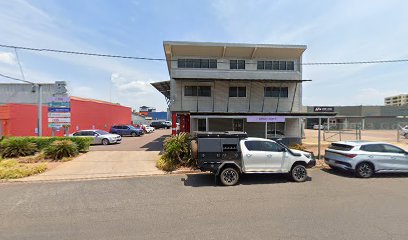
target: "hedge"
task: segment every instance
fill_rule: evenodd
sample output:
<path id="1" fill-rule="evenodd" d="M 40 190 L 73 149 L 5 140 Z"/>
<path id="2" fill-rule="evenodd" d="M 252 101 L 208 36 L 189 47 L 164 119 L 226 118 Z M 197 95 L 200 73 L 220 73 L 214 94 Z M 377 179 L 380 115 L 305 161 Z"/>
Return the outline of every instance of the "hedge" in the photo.
<path id="1" fill-rule="evenodd" d="M 55 141 L 68 140 L 74 142 L 77 146 L 79 152 L 87 152 L 89 149 L 90 144 L 92 143 L 93 139 L 92 137 L 7 137 L 3 139 L 23 139 L 36 144 L 38 150 L 42 150 L 50 145 Z"/>

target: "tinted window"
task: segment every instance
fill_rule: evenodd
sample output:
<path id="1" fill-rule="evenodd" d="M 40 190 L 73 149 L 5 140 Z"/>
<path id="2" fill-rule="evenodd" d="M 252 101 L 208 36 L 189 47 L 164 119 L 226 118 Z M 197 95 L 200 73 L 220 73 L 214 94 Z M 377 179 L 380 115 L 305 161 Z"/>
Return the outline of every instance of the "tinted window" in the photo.
<path id="1" fill-rule="evenodd" d="M 260 70 L 264 69 L 264 67 L 265 61 L 258 61 L 257 64 L 257 69 L 261 69 Z"/>
<path id="2" fill-rule="evenodd" d="M 199 86 L 198 89 L 198 96 L 202 96 L 209 97 L 211 96 L 211 87 L 209 86 Z"/>
<path id="3" fill-rule="evenodd" d="M 77 132 L 72 135 L 74 136 L 82 136 L 82 132 Z"/>
<path id="4" fill-rule="evenodd" d="M 264 96 L 267 97 L 277 97 L 288 98 L 288 87 L 280 87 L 282 88 L 276 87 L 265 87 L 264 90 Z"/>
<path id="5" fill-rule="evenodd" d="M 390 145 L 385 145 L 387 144 L 383 145 L 384 149 L 385 152 L 390 153 L 405 153 L 405 151 L 397 147 Z"/>
<path id="6" fill-rule="evenodd" d="M 178 68 L 217 68 L 217 60 L 215 59 L 179 59 L 178 58 L 177 63 Z"/>
<path id="7" fill-rule="evenodd" d="M 327 148 L 335 150 L 347 151 L 350 151 L 353 147 L 353 146 L 342 144 L 333 143 Z"/>
<path id="8" fill-rule="evenodd" d="M 248 150 L 253 151 L 269 151 L 278 152 L 282 150 L 282 147 L 276 143 L 272 142 L 264 141 L 245 141 L 245 145 Z"/>
<path id="9" fill-rule="evenodd" d="M 360 147 L 360 151 L 361 150 L 369 152 L 383 152 L 384 150 L 384 148 L 382 144 L 371 144 L 367 145 L 364 145 Z"/>
<path id="10" fill-rule="evenodd" d="M 197 87 L 195 86 L 185 86 L 185 90 L 184 95 L 187 96 L 197 96 Z"/>
<path id="11" fill-rule="evenodd" d="M 230 87 L 229 90 L 229 97 L 246 97 L 246 87 Z"/>

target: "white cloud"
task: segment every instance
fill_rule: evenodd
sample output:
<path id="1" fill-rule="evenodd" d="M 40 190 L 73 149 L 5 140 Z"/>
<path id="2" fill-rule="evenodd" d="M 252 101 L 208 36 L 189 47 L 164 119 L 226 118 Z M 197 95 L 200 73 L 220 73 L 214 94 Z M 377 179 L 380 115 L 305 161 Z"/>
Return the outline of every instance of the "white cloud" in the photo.
<path id="1" fill-rule="evenodd" d="M 0 63 L 3 63 L 11 65 L 15 65 L 17 62 L 16 63 L 16 58 L 14 54 L 9 52 L 0 52 Z"/>

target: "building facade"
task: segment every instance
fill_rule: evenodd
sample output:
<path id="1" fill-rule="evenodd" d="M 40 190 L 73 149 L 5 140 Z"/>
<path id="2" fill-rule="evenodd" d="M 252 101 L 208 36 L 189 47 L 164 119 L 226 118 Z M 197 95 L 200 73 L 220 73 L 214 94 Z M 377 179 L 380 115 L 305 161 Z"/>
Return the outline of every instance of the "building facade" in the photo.
<path id="1" fill-rule="evenodd" d="M 338 114 L 336 116 L 326 119 L 322 119 L 323 125 L 329 123 L 331 128 L 348 129 L 352 129 L 359 128 L 368 130 L 397 129 L 401 126 L 408 125 L 408 105 L 398 106 L 365 106 L 362 105 L 358 106 L 332 106 L 333 110 Z M 306 128 L 313 128 L 313 125 L 318 124 L 318 119 L 308 119 L 307 121 Z M 311 113 L 313 112 L 315 107 L 309 105 L 306 110 Z"/>
<path id="2" fill-rule="evenodd" d="M 307 117 L 309 113 L 302 112 L 302 83 L 307 80 L 302 80 L 302 55 L 307 46 L 301 45 L 242 44 L 228 43 L 167 42 L 163 43 L 170 77 L 170 81 L 160 82 L 151 84 L 164 94 L 173 117 L 173 123 L 178 119 L 181 131 L 245 131 L 250 136 L 273 138 L 278 133 L 289 139 L 297 140 L 301 139 L 302 117 Z"/>
<path id="3" fill-rule="evenodd" d="M 90 129 L 99 129 L 107 131 L 110 131 L 111 126 L 117 124 L 131 124 L 132 120 L 131 115 L 131 108 L 108 102 L 90 99 L 75 97 L 71 97 L 71 126 L 69 129 L 69 134 L 79 130 Z M 0 105 L 0 136 L 36 136 L 37 120 L 37 105 L 33 104 L 10 103 L 6 104 Z M 48 127 L 48 120 L 47 105 L 43 105 L 42 116 L 43 114 L 42 120 L 43 136 L 51 136 L 51 128 Z M 63 129 L 56 131 L 56 136 L 62 136 L 65 134 Z"/>
<path id="4" fill-rule="evenodd" d="M 385 106 L 400 106 L 407 105 L 408 103 L 408 94 L 401 94 L 399 95 L 388 97 L 385 98 L 384 101 Z"/>

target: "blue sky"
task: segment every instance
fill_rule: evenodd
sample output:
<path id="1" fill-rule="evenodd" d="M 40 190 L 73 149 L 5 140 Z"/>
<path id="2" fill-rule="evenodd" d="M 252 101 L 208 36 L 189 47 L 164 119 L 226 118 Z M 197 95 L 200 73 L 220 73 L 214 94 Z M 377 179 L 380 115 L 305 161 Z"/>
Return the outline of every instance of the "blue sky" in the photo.
<path id="1" fill-rule="evenodd" d="M 242 1 L 238 0 L 217 0 L 173 1 L 169 0 L 131 1 L 72 0 L 68 1 L 38 0 L 0 0 L 0 43 L 40 48 L 50 48 L 124 55 L 164 58 L 162 42 L 168 40 L 293 44 L 306 44 L 308 48 L 304 55 L 304 62 L 377 60 L 386 59 L 408 59 L 408 49 L 406 42 L 408 35 L 408 1 L 325 1 L 287 0 L 283 1 L 261 0 Z M 142 105 L 156 106 L 160 110 L 166 110 L 165 99 L 148 83 L 156 81 L 168 80 L 168 72 L 164 62 L 113 59 L 22 51 L 18 52 L 27 80 L 39 82 L 67 81 L 72 95 L 113 101 L 136 108 Z M 303 78 L 313 80 L 303 86 L 303 105 L 381 105 L 385 96 L 407 92 L 408 63 L 383 64 L 343 66 L 305 66 Z M 0 73 L 21 77 L 13 50 L 0 47 Z M 0 82 L 9 82 L 1 77 Z"/>

